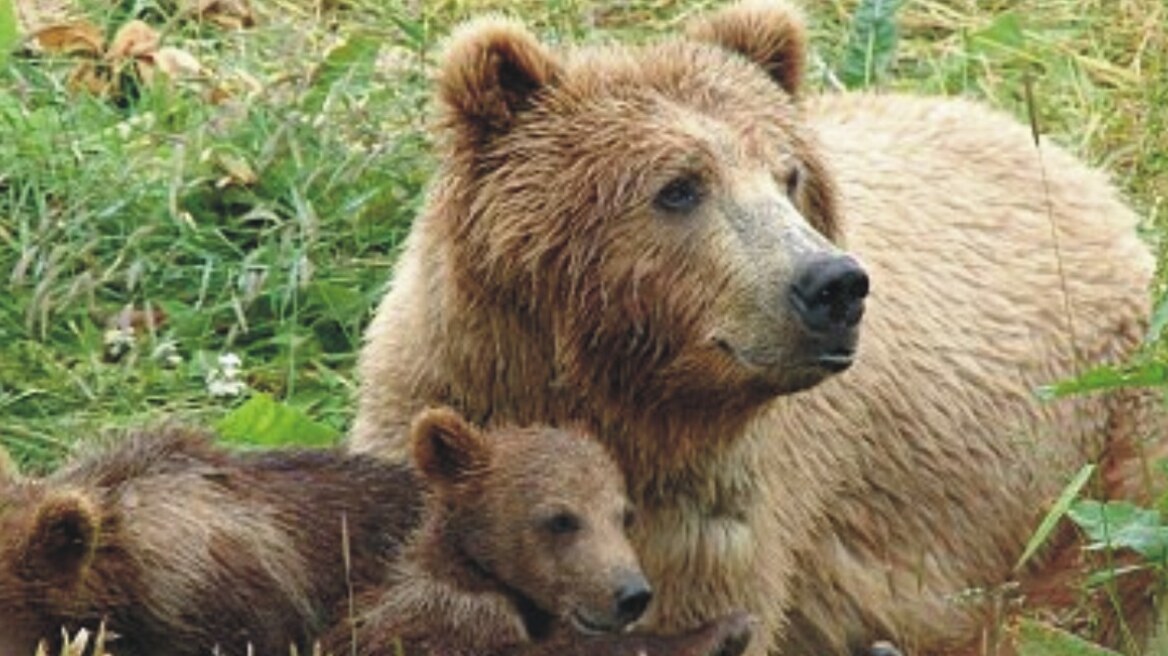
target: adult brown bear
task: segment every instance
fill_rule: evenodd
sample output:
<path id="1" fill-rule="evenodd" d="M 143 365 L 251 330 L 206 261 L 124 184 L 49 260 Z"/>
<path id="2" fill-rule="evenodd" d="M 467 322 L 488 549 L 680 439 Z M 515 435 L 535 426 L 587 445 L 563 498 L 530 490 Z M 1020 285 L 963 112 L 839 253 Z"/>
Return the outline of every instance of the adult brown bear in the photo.
<path id="1" fill-rule="evenodd" d="M 362 388 L 351 448 L 401 457 L 405 425 L 421 406 L 444 402 L 485 424 L 582 421 L 602 439 L 622 465 L 642 518 L 635 537 L 642 562 L 657 591 L 650 622 L 672 631 L 740 606 L 760 615 L 772 640 L 756 640 L 758 653 L 842 653 L 888 637 L 921 654 L 967 644 L 978 636 L 986 610 L 966 593 L 1006 582 L 1045 505 L 1083 462 L 1138 452 L 1147 431 L 1149 405 L 1134 394 L 1039 402 L 1034 389 L 1078 372 L 1087 363 L 1122 359 L 1139 343 L 1154 262 L 1134 231 L 1136 219 L 1105 178 L 1048 142 L 1036 149 L 1028 131 L 1011 118 L 967 101 L 859 94 L 800 98 L 805 33 L 799 16 L 783 3 L 737 5 L 697 20 L 684 36 L 640 46 L 551 51 L 517 23 L 493 18 L 470 23 L 452 37 L 439 73 L 441 166 L 359 359 Z"/>

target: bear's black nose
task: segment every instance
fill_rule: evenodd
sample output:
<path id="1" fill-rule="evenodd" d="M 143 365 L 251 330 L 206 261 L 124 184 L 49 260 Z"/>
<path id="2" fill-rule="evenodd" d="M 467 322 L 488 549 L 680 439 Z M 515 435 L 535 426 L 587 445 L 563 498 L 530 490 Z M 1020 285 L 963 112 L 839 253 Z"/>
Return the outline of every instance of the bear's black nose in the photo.
<path id="1" fill-rule="evenodd" d="M 828 333 L 855 327 L 863 316 L 864 300 L 869 291 L 869 280 L 865 271 L 854 258 L 846 255 L 813 258 L 798 267 L 789 297 L 790 303 L 807 329 L 814 333 Z"/>
<path id="2" fill-rule="evenodd" d="M 616 615 L 619 625 L 625 626 L 635 621 L 641 617 L 652 599 L 652 593 L 647 582 L 640 576 L 635 579 L 627 582 L 619 588 L 616 594 Z"/>

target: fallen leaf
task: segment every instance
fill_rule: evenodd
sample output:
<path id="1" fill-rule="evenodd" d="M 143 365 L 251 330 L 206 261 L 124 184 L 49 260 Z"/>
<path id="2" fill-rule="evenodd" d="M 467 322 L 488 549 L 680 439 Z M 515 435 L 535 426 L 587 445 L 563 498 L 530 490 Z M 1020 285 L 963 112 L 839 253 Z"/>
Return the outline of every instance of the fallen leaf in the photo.
<path id="1" fill-rule="evenodd" d="M 128 306 L 107 318 L 105 322 L 107 328 L 124 330 L 139 333 L 156 330 L 165 324 L 168 318 L 165 312 L 160 308 L 150 307 L 144 310 L 134 309 L 132 306 Z"/>
<path id="2" fill-rule="evenodd" d="M 178 79 L 200 76 L 204 71 L 203 66 L 193 55 L 186 51 L 175 47 L 166 46 L 159 48 L 152 58 L 153 64 L 158 70 L 172 79 Z"/>
<path id="3" fill-rule="evenodd" d="M 39 30 L 31 36 L 31 42 L 40 48 L 44 52 L 55 55 L 90 55 L 96 57 L 101 56 L 104 50 L 102 33 L 99 28 L 89 22 L 81 21 L 69 23 L 50 25 Z"/>
<path id="4" fill-rule="evenodd" d="M 189 0 L 189 6 L 185 13 L 189 16 L 206 21 L 226 29 L 240 29 L 254 25 L 254 17 L 248 0 Z"/>
<path id="5" fill-rule="evenodd" d="M 258 181 L 258 177 L 251 165 L 241 156 L 222 151 L 215 151 L 213 162 L 227 174 L 216 183 L 216 187 L 221 188 L 232 185 L 247 186 L 254 184 Z"/>
<path id="6" fill-rule="evenodd" d="M 158 32 L 141 20 L 131 20 L 119 29 L 105 54 L 107 60 L 129 59 L 138 57 L 151 55 L 158 50 L 160 38 Z"/>

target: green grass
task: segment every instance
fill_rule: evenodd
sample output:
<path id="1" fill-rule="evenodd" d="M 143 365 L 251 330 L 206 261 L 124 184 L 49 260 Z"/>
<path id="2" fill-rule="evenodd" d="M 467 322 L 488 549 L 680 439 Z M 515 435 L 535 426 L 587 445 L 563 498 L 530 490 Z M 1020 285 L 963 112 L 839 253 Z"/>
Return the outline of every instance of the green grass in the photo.
<path id="1" fill-rule="evenodd" d="M 439 40 L 458 19 L 486 10 L 508 6 L 554 40 L 637 39 L 666 32 L 710 2 L 635 0 L 618 5 L 582 0 L 512 3 L 263 0 L 253 3 L 255 26 L 239 32 L 174 14 L 175 2 L 78 0 L 57 7 L 90 21 L 110 37 L 128 18 L 142 18 L 163 32 L 163 43 L 191 52 L 209 72 L 198 79 L 145 87 L 123 70 L 114 99 L 70 91 L 69 80 L 79 58 L 22 52 L 0 69 L 0 285 L 0 443 L 28 468 L 49 467 L 74 441 L 104 429 L 171 413 L 211 422 L 241 400 L 209 397 L 205 380 L 221 352 L 240 354 L 248 387 L 297 406 L 336 430 L 343 430 L 352 413 L 354 357 L 362 328 L 389 275 L 395 251 L 419 205 L 431 163 L 426 131 L 428 82 Z M 1031 83 L 1039 127 L 1114 174 L 1153 228 L 1168 222 L 1168 148 L 1165 7 L 1157 1 L 1027 0 L 1023 2 L 906 2 L 900 12 L 900 40 L 890 67 L 870 83 L 887 88 L 981 97 L 1026 118 L 1025 86 Z M 813 11 L 812 87 L 831 89 L 843 62 L 854 2 L 825 2 Z M 106 324 L 126 307 L 166 319 L 139 332 L 132 349 L 118 360 L 105 355 Z"/>

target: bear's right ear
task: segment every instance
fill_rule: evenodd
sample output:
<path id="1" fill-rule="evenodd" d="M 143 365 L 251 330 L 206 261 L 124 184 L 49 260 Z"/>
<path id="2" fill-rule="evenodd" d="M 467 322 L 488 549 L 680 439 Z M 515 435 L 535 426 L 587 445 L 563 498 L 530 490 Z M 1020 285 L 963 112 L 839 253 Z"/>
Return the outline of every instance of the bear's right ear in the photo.
<path id="1" fill-rule="evenodd" d="M 447 408 L 431 408 L 420 413 L 413 422 L 411 430 L 414 463 L 417 469 L 426 480 L 445 490 L 480 477 L 489 467 L 491 458 L 491 447 L 484 435 L 454 410 Z"/>
<path id="2" fill-rule="evenodd" d="M 801 87 L 805 67 L 807 30 L 801 13 L 788 3 L 775 0 L 749 0 L 699 18 L 687 26 L 687 34 L 692 39 L 712 44 L 740 55 L 760 66 L 783 89 L 792 96 L 797 96 Z"/>
<path id="3" fill-rule="evenodd" d="M 27 573 L 41 580 L 54 580 L 75 581 L 93 556 L 100 522 L 99 514 L 92 500 L 78 492 L 52 492 L 40 502 L 23 546 L 21 563 Z"/>
<path id="4" fill-rule="evenodd" d="M 448 43 L 438 77 L 438 94 L 444 109 L 444 126 L 454 132 L 458 141 L 456 147 L 477 151 L 494 137 L 509 130 L 518 115 L 531 106 L 535 96 L 559 75 L 560 65 L 527 29 L 515 21 L 496 17 L 467 22 L 455 32 Z"/>

